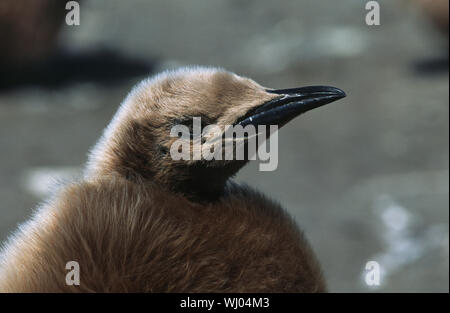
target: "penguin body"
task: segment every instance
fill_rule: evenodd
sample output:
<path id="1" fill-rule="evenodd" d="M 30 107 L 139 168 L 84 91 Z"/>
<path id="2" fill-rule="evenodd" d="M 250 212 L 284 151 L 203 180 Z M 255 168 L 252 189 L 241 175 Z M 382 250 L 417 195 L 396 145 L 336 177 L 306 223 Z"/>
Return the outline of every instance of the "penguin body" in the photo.
<path id="1" fill-rule="evenodd" d="M 156 186 L 144 186 L 116 176 L 70 185 L 51 203 L 41 208 L 39 212 L 12 240 L 13 246 L 6 250 L 7 262 L 2 265 L 1 290 L 5 292 L 305 292 L 325 291 L 325 287 L 318 265 L 309 246 L 293 222 L 279 206 L 252 190 L 234 185 L 219 202 L 212 204 L 199 204 L 189 201 L 185 197 L 169 194 Z M 80 264 L 80 285 L 67 286 L 65 279 L 68 272 L 65 266 L 71 260 Z"/>
<path id="2" fill-rule="evenodd" d="M 275 91 L 265 89 L 253 81 L 222 70 L 203 68 L 191 68 L 163 74 L 139 84 L 128 96 L 92 153 L 83 179 L 64 186 L 53 198 L 39 208 L 31 219 L 10 238 L 0 255 L 0 291 L 5 292 L 325 292 L 326 287 L 319 265 L 308 243 L 294 222 L 280 206 L 249 187 L 235 184 L 229 178 L 246 163 L 234 161 L 173 161 L 167 151 L 174 139 L 168 136 L 170 126 L 192 116 L 204 116 L 209 123 L 226 124 L 244 120 L 251 113 L 272 110 L 276 101 L 283 101 L 280 106 L 286 105 L 286 99 L 295 94 L 295 99 L 291 101 L 289 115 L 278 112 L 274 118 L 285 121 L 292 118 L 292 103 L 298 106 L 308 104 L 308 111 L 314 98 L 314 105 L 318 106 L 344 97 L 341 91 L 313 88 Z M 66 263 L 78 261 L 80 274 L 80 285 L 68 285 Z M 305 112 L 297 110 L 295 115 Z"/>

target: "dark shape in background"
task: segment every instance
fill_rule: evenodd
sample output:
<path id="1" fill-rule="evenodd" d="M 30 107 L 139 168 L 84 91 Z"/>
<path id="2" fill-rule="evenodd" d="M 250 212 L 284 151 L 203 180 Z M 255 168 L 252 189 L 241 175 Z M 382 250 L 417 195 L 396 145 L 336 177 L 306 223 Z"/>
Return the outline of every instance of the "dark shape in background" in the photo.
<path id="1" fill-rule="evenodd" d="M 87 82 L 94 82 L 102 84 L 108 84 L 123 80 L 133 76 L 148 75 L 154 67 L 154 63 L 150 63 L 125 57 L 109 49 L 103 49 L 90 52 L 79 52 L 77 53 L 61 50 L 45 60 L 20 69 L 8 69 L 2 68 L 0 76 L 0 90 L 9 90 L 23 87 L 34 86 L 51 89 L 60 88 L 74 83 Z"/>
<path id="2" fill-rule="evenodd" d="M 435 75 L 448 74 L 449 70 L 449 60 L 448 55 L 446 56 L 433 58 L 431 59 L 427 59 L 421 60 L 415 63 L 414 66 L 414 70 L 416 74 L 421 75 Z"/>
<path id="3" fill-rule="evenodd" d="M 417 61 L 413 66 L 415 73 L 419 75 L 431 75 L 448 74 L 449 68 L 449 58 L 448 54 L 449 50 L 449 41 L 448 37 L 449 33 L 449 0 L 416 0 L 421 10 L 441 36 L 442 42 L 442 49 L 445 54 L 439 55 L 433 58 L 421 60 Z"/>
<path id="4" fill-rule="evenodd" d="M 46 59 L 53 53 L 58 35 L 65 18 L 66 11 L 65 8 L 66 1 L 50 0 L 29 1 L 23 0 L 7 1 L 0 1 L 0 64 L 1 68 L 7 67 L 13 69 L 18 69 L 25 68 L 30 65 L 38 63 Z"/>
<path id="5" fill-rule="evenodd" d="M 422 11 L 426 14 L 437 30 L 439 30 L 443 35 L 447 37 L 447 41 L 448 43 L 449 25 L 449 0 L 416 0 L 422 9 Z"/>

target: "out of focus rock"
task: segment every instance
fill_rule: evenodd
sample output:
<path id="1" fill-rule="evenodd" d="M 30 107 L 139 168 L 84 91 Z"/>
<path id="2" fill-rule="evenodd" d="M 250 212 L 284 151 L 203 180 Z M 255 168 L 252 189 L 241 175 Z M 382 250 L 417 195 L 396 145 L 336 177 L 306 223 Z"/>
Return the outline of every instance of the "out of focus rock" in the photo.
<path id="1" fill-rule="evenodd" d="M 65 6 L 65 1 L 51 0 L 1 0 L 0 5 L 0 66 L 13 69 L 22 68 L 41 61 L 50 56 L 55 46 L 58 33 L 62 25 L 66 13 Z"/>

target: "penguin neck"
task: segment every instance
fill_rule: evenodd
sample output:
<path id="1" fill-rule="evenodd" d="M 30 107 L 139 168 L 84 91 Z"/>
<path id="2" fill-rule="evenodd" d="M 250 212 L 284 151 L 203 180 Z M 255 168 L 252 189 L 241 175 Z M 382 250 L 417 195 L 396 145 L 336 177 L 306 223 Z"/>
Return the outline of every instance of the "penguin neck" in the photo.
<path id="1" fill-rule="evenodd" d="M 163 179 L 167 188 L 174 192 L 182 194 L 191 200 L 197 202 L 214 202 L 223 196 L 227 186 L 237 172 L 245 163 L 245 161 L 239 161 L 243 164 L 231 164 L 224 167 L 212 169 L 200 164 L 191 166 L 185 169 L 183 173 L 172 175 L 170 179 L 168 180 Z"/>
<path id="2" fill-rule="evenodd" d="M 213 202 L 219 199 L 223 195 L 228 179 L 219 179 L 211 177 L 203 176 L 197 177 L 192 177 L 182 181 L 170 183 L 162 188 L 167 189 L 172 192 L 176 193 L 181 194 L 190 200 L 194 202 Z"/>

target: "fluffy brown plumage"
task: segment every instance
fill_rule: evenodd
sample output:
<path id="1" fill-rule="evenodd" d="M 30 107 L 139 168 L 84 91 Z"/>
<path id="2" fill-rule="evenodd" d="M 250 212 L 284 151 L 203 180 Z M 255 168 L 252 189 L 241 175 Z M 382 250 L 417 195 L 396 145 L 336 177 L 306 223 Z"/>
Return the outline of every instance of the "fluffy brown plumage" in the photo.
<path id="1" fill-rule="evenodd" d="M 131 92 L 91 155 L 84 179 L 65 186 L 49 202 L 38 209 L 32 219 L 22 226 L 5 246 L 0 257 L 0 291 L 13 292 L 324 292 L 326 288 L 318 263 L 303 235 L 292 220 L 279 205 L 247 187 L 234 184 L 228 179 L 244 165 L 246 161 L 173 161 L 166 151 L 174 139 L 168 136 L 170 126 L 184 117 L 204 116 L 208 122 L 223 125 L 232 123 L 250 109 L 276 97 L 253 81 L 222 70 L 195 68 L 167 73 L 143 82 Z M 80 263 L 81 286 L 67 286 L 65 264 L 72 260 Z"/>
<path id="2" fill-rule="evenodd" d="M 324 291 L 324 286 L 319 269 L 310 249 L 295 225 L 280 207 L 254 191 L 234 186 L 219 202 L 207 205 L 194 203 L 181 196 L 176 196 L 151 185 L 137 184 L 116 176 L 112 176 L 72 185 L 66 188 L 54 202 L 41 210 L 40 215 L 36 216 L 13 241 L 15 246 L 8 253 L 7 263 L 2 266 L 2 280 L 0 284 L 2 291 L 27 292 L 62 292 L 67 291 L 94 292 L 303 292 Z M 65 282 L 65 265 L 70 259 L 80 263 L 81 281 L 80 286 L 67 286 Z"/>

